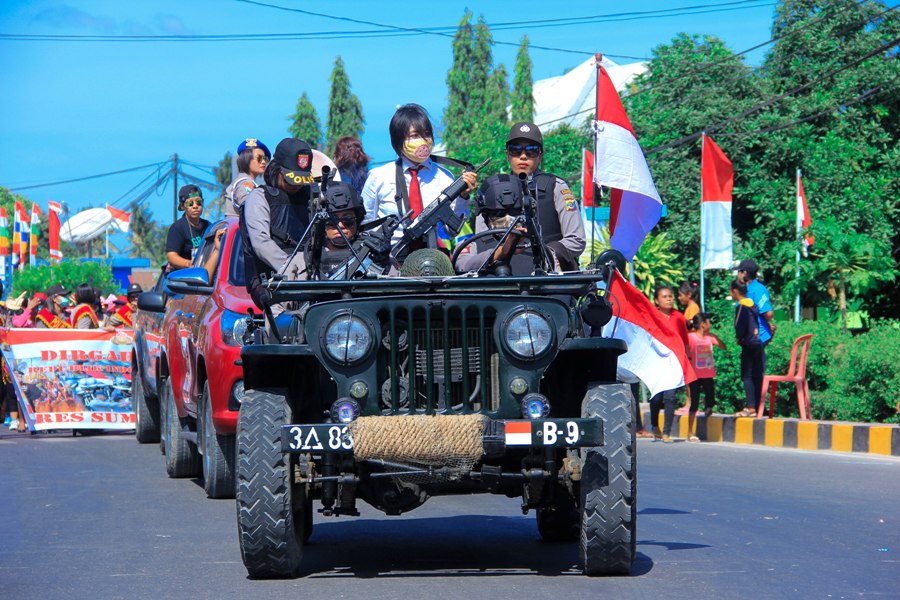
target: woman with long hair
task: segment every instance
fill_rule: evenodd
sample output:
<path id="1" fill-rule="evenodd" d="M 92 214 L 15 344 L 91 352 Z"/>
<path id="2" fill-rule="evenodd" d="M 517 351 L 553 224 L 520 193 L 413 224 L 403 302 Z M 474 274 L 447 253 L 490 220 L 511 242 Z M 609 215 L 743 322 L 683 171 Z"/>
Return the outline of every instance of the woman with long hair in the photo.
<path id="1" fill-rule="evenodd" d="M 100 323 L 97 315 L 94 309 L 94 305 L 96 301 L 96 296 L 95 289 L 89 284 L 83 283 L 76 287 L 75 298 L 76 305 L 72 311 L 70 318 L 70 323 L 73 328 L 80 329 L 95 329 L 100 327 Z"/>
<path id="2" fill-rule="evenodd" d="M 225 191 L 224 211 L 226 217 L 237 217 L 239 208 L 245 200 L 247 195 L 256 187 L 256 178 L 263 174 L 272 154 L 262 142 L 254 138 L 247 138 L 237 148 L 236 164 L 238 175 Z"/>
<path id="3" fill-rule="evenodd" d="M 340 173 L 340 179 L 355 189 L 357 193 L 361 193 L 368 174 L 368 165 L 370 158 L 364 151 L 360 140 L 355 137 L 347 136 L 339 139 L 335 146 L 334 161 Z"/>

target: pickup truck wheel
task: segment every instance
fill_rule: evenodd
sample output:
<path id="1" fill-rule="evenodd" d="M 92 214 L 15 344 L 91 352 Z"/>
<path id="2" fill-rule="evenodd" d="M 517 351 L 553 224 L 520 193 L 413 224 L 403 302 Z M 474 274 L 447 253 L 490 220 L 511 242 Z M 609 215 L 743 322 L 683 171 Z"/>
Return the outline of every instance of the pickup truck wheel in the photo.
<path id="1" fill-rule="evenodd" d="M 555 499 L 552 506 L 545 508 L 539 508 L 536 512 L 536 519 L 537 527 L 542 539 L 547 542 L 570 542 L 578 540 L 580 535 L 581 515 L 575 500 L 567 489 L 562 486 L 557 486 Z"/>
<path id="2" fill-rule="evenodd" d="M 164 457 L 166 454 L 166 445 L 167 441 L 166 430 L 168 398 L 166 391 L 166 379 L 164 378 L 157 382 L 157 387 L 159 394 L 159 398 L 158 402 L 159 406 L 159 413 L 160 433 L 159 446 L 160 452 Z"/>
<path id="3" fill-rule="evenodd" d="M 582 405 L 582 418 L 602 418 L 604 429 L 604 445 L 599 447 L 581 448 L 579 453 L 581 466 L 580 497 L 581 521 L 580 549 L 586 575 L 628 575 L 636 555 L 636 452 L 634 418 L 634 400 L 627 384 L 590 384 Z"/>
<path id="4" fill-rule="evenodd" d="M 182 426 L 182 420 L 179 416 L 175 404 L 174 395 L 170 378 L 165 381 L 165 395 L 167 402 L 165 428 L 166 471 L 170 478 L 181 478 L 194 477 L 200 474 L 201 470 L 200 457 L 196 447 L 181 436 Z"/>
<path id="5" fill-rule="evenodd" d="M 248 390 L 240 410 L 237 428 L 237 486 L 236 491 L 239 540 L 242 559 L 251 578 L 289 577 L 297 572 L 301 560 L 311 506 L 304 487 L 292 484 L 292 456 L 281 451 L 281 426 L 291 423 L 292 413 L 283 390 Z"/>
<path id="6" fill-rule="evenodd" d="M 140 368 L 135 368 L 132 373 L 131 390 L 136 421 L 135 426 L 135 437 L 140 444 L 159 442 L 160 438 L 160 429 L 159 406 L 158 400 L 148 397 L 145 393 Z"/>
<path id="7" fill-rule="evenodd" d="M 216 430 L 212 418 L 212 406 L 209 385 L 207 381 L 204 385 L 203 395 L 201 435 L 200 442 L 202 446 L 202 466 L 204 482 L 204 488 L 209 498 L 235 498 L 235 435 L 219 434 Z"/>

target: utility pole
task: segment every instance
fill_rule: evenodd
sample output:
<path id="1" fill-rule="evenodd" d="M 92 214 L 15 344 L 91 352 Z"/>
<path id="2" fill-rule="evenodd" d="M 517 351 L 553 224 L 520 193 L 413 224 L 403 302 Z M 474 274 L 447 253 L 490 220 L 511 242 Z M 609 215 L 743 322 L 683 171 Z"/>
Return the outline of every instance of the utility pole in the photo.
<path id="1" fill-rule="evenodd" d="M 173 224 L 177 219 L 178 201 L 178 156 L 176 152 L 173 157 L 173 176 L 174 180 L 173 189 L 174 200 L 173 207 L 173 216 L 172 220 Z"/>

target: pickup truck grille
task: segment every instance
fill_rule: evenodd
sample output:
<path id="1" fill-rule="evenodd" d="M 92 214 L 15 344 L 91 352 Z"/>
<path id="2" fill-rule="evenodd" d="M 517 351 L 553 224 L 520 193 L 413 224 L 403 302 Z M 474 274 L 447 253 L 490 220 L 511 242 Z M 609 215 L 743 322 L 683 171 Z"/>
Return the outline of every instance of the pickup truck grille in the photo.
<path id="1" fill-rule="evenodd" d="M 497 384 L 498 357 L 493 338 L 493 329 L 496 313 L 493 308 L 458 302 L 448 307 L 442 302 L 436 301 L 423 305 L 382 310 L 379 314 L 384 335 L 379 354 L 381 405 L 386 414 L 423 414 L 445 413 L 460 414 L 495 411 L 499 406 L 499 392 Z"/>

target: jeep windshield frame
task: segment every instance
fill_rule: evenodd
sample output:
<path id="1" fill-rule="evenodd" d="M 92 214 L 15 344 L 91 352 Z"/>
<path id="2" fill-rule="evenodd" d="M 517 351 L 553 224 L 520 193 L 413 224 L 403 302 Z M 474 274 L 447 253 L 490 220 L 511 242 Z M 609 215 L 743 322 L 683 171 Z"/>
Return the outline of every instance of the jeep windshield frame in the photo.
<path id="1" fill-rule="evenodd" d="M 418 294 L 455 292 L 477 294 L 564 295 L 580 297 L 597 290 L 597 283 L 606 281 L 602 274 L 589 272 L 578 274 L 500 277 L 493 276 L 485 277 L 461 276 L 425 278 L 385 277 L 374 279 L 326 280 L 270 280 L 263 282 L 272 295 L 273 303 L 316 300 L 388 294 Z"/>

